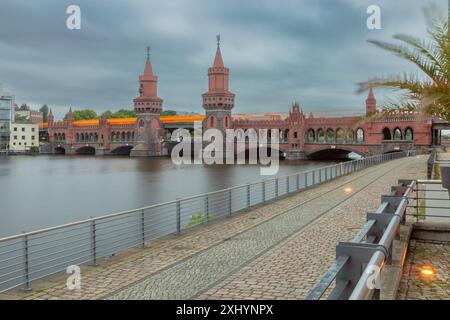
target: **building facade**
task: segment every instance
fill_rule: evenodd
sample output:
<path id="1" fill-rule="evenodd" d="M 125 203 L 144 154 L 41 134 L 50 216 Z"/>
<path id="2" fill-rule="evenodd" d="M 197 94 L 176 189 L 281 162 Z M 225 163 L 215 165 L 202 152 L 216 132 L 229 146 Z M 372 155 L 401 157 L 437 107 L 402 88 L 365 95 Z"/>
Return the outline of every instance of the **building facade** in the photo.
<path id="1" fill-rule="evenodd" d="M 11 127 L 11 124 L 13 120 L 13 111 L 12 113 L 14 102 L 14 96 L 4 93 L 0 86 L 0 152 L 6 152 L 9 147 Z"/>
<path id="2" fill-rule="evenodd" d="M 9 145 L 9 149 L 12 151 L 29 151 L 33 147 L 39 147 L 39 128 L 38 124 L 24 123 L 12 123 L 11 127 L 11 131 Z"/>
<path id="3" fill-rule="evenodd" d="M 163 101 L 157 94 L 158 78 L 153 71 L 148 51 L 143 74 L 139 76 L 139 96 L 134 98 L 133 102 L 137 117 L 125 119 L 105 119 L 81 121 L 74 121 L 71 109 L 67 115 L 67 121 L 55 121 L 51 111 L 48 117 L 48 122 L 41 125 L 48 130 L 49 152 L 53 153 L 127 154 L 134 156 L 158 156 L 167 154 L 174 142 L 169 141 L 170 133 L 177 128 L 193 129 L 194 121 L 201 121 L 204 129 L 214 128 L 220 130 L 231 129 L 240 130 L 243 136 L 248 129 L 259 131 L 263 129 L 278 130 L 280 141 L 277 152 L 289 159 L 299 159 L 316 157 L 345 156 L 352 152 L 365 156 L 414 149 L 425 153 L 436 140 L 433 136 L 435 121 L 432 117 L 416 113 L 407 113 L 388 115 L 377 111 L 375 93 L 370 90 L 360 115 L 337 117 L 318 117 L 311 113 L 307 116 L 302 110 L 299 103 L 295 103 L 284 113 L 268 113 L 263 115 L 247 114 L 232 115 L 232 110 L 235 105 L 235 94 L 230 91 L 229 86 L 230 71 L 224 63 L 218 41 L 213 64 L 208 70 L 208 91 L 202 94 L 202 105 L 206 114 L 199 116 L 178 116 L 162 117 Z"/>

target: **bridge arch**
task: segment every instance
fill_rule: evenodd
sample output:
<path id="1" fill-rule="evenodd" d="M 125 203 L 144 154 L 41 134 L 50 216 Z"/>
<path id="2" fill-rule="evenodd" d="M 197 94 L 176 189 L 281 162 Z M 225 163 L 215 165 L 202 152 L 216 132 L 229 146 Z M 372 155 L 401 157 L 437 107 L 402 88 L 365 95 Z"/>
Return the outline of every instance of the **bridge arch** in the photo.
<path id="1" fill-rule="evenodd" d="M 367 157 L 367 154 L 356 148 L 345 146 L 339 146 L 333 149 L 328 146 L 324 146 L 316 149 L 305 154 L 307 157 L 313 159 L 328 159 L 332 158 L 337 159 L 347 159 L 350 153 L 355 153 L 363 157 Z"/>
<path id="2" fill-rule="evenodd" d="M 320 143 L 324 143 L 325 141 L 325 133 L 323 129 L 321 128 L 320 127 L 317 131 L 317 142 Z"/>
<path id="3" fill-rule="evenodd" d="M 129 145 L 122 145 L 124 146 L 120 146 L 112 150 L 111 153 L 113 155 L 130 155 L 131 151 L 133 148 L 133 146 Z"/>
<path id="4" fill-rule="evenodd" d="M 338 128 L 336 131 L 335 138 L 335 140 L 337 144 L 341 144 L 345 142 L 345 133 L 343 129 L 342 128 Z"/>
<path id="5" fill-rule="evenodd" d="M 316 140 L 315 132 L 314 129 L 310 128 L 310 130 L 309 128 L 307 132 L 306 141 L 309 143 L 314 143 Z"/>
<path id="6" fill-rule="evenodd" d="M 333 129 L 332 128 L 328 128 L 326 132 L 326 142 L 329 143 L 334 144 L 335 142 L 335 133 Z"/>
<path id="7" fill-rule="evenodd" d="M 398 127 L 396 127 L 393 132 L 393 136 L 394 140 L 401 140 L 403 139 L 403 135 L 402 130 Z"/>
<path id="8" fill-rule="evenodd" d="M 349 143 L 353 143 L 354 141 L 354 131 L 351 129 L 350 128 L 347 132 L 346 137 L 346 142 Z"/>
<path id="9" fill-rule="evenodd" d="M 66 151 L 64 147 L 60 146 L 56 147 L 54 149 L 54 154 L 63 155 L 67 152 Z"/>
<path id="10" fill-rule="evenodd" d="M 382 133 L 383 137 L 382 140 L 392 140 L 392 137 L 390 129 L 387 127 L 386 127 L 382 129 Z"/>
<path id="11" fill-rule="evenodd" d="M 84 155 L 95 155 L 95 148 L 91 146 L 85 146 L 78 148 L 76 151 L 77 154 Z"/>
<path id="12" fill-rule="evenodd" d="M 406 140 L 413 141 L 414 139 L 414 133 L 412 128 L 411 127 L 407 127 L 405 130 L 404 139 Z"/>

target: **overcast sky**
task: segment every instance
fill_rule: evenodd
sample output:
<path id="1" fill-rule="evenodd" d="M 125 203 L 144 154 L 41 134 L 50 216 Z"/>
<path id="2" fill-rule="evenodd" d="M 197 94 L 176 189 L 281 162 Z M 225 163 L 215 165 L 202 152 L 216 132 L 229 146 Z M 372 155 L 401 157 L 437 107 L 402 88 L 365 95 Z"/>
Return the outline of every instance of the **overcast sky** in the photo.
<path id="1" fill-rule="evenodd" d="M 268 112 L 287 112 L 293 101 L 299 101 L 305 111 L 325 111 L 341 114 L 362 113 L 366 94 L 356 95 L 356 84 L 371 77 L 415 71 L 414 67 L 398 58 L 368 43 L 368 39 L 390 40 L 393 34 L 404 33 L 424 37 L 426 29 L 422 8 L 431 1 L 423 0 L 216 0 L 172 0 L 168 1 L 108 0 L 71 1 L 59 0 L 0 0 L 0 80 L 5 90 L 15 94 L 18 105 L 24 102 L 36 107 L 46 103 L 52 108 L 57 118 L 62 117 L 71 105 L 74 109 L 88 107 L 100 112 L 107 109 L 132 108 L 132 100 L 138 93 L 138 76 L 143 70 L 146 54 L 145 46 L 150 45 L 153 70 L 159 77 L 159 94 L 164 100 L 164 109 L 201 112 L 201 95 L 207 87 L 207 68 L 212 64 L 216 46 L 215 35 L 221 33 L 221 47 L 225 65 L 230 68 L 230 88 L 236 95 L 235 113 Z M 382 30 L 370 30 L 366 27 L 367 7 L 373 3 L 381 7 Z M 66 25 L 66 9 L 72 3 L 81 7 L 81 30 L 67 30 Z M 388 96 L 389 92 L 377 92 L 376 96 L 381 104 Z M 447 13 L 447 0 L 434 0 L 443 10 Z"/>

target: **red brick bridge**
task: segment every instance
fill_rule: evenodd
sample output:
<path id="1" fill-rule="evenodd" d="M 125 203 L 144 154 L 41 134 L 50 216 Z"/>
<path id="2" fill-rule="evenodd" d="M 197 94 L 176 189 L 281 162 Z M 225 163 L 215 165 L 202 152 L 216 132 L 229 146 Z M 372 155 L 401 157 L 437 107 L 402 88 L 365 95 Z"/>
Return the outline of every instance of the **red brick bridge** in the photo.
<path id="1" fill-rule="evenodd" d="M 337 117 L 318 117 L 312 114 L 305 115 L 297 102 L 288 113 L 252 114 L 232 114 L 235 95 L 229 91 L 229 69 L 224 66 L 220 48 L 218 43 L 213 65 L 208 70 L 208 91 L 202 95 L 205 115 L 160 117 L 163 101 L 157 94 L 157 84 L 158 78 L 153 72 L 148 52 L 143 74 L 139 78 L 139 96 L 133 99 L 136 118 L 75 121 L 71 109 L 67 112 L 67 121 L 55 121 L 51 110 L 47 122 L 41 125 L 48 130 L 48 149 L 50 153 L 107 155 L 108 154 L 131 154 L 131 156 L 159 156 L 168 154 L 172 143 L 168 142 L 171 133 L 178 128 L 193 130 L 194 121 L 201 121 L 204 129 L 215 128 L 224 131 L 228 129 L 242 129 L 244 133 L 248 129 L 274 129 L 279 131 L 280 139 L 279 151 L 289 159 L 298 159 L 316 157 L 345 157 L 352 152 L 365 156 L 376 154 L 416 149 L 420 152 L 426 152 L 432 145 L 440 143 L 440 133 L 437 123 L 442 127 L 442 121 L 415 113 L 387 115 L 377 111 L 375 95 L 370 89 L 361 115 Z"/>

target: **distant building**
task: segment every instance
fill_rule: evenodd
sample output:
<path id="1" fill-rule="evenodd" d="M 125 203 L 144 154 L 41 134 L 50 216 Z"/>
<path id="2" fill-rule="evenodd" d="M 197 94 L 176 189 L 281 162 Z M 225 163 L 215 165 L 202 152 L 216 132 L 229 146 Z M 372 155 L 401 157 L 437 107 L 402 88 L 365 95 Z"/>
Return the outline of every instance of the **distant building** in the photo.
<path id="1" fill-rule="evenodd" d="M 13 117 L 12 108 L 14 104 L 14 96 L 4 93 L 2 88 L 0 85 L 0 152 L 8 150 L 10 138 L 10 134 L 12 118 Z"/>
<path id="2" fill-rule="evenodd" d="M 31 147 L 39 147 L 39 127 L 37 124 L 27 123 L 12 123 L 10 136 L 9 149 L 13 151 L 25 151 L 30 150 Z"/>
<path id="3" fill-rule="evenodd" d="M 24 110 L 16 109 L 15 111 L 15 115 L 18 116 L 26 118 L 26 119 L 32 123 L 42 123 L 44 119 L 44 116 L 42 112 L 34 110 Z"/>

